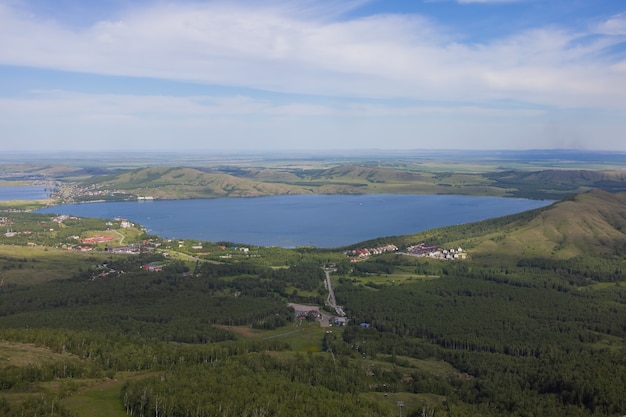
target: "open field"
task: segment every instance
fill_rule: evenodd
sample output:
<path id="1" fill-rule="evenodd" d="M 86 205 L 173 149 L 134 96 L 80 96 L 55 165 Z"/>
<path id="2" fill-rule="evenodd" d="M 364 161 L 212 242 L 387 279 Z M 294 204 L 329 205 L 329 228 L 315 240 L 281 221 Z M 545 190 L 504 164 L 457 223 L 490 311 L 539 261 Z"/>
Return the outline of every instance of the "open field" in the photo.
<path id="1" fill-rule="evenodd" d="M 9 366 L 14 366 L 21 367 L 29 365 L 35 365 L 44 362 L 48 362 L 61 361 L 73 356 L 69 354 L 61 354 L 53 352 L 49 349 L 29 344 L 0 341 L 0 369 Z"/>
<path id="2" fill-rule="evenodd" d="M 31 285 L 53 280 L 70 278 L 74 273 L 85 270 L 106 259 L 106 255 L 102 253 L 81 253 L 41 246 L 24 246 L 0 245 L 0 277 L 5 285 L 10 284 Z"/>
<path id="3" fill-rule="evenodd" d="M 12 200 L 0 201 L 0 212 L 10 210 L 22 210 L 29 211 L 34 210 L 45 207 L 54 203 L 54 200 L 49 199 L 45 200 L 36 200 L 30 201 L 16 200 Z"/>
<path id="4" fill-rule="evenodd" d="M 156 372 L 118 372 L 114 378 L 108 378 L 90 381 L 77 392 L 63 399 L 62 403 L 66 408 L 74 413 L 79 417 L 128 417 L 121 403 L 120 394 L 122 386 L 128 381 L 135 381 L 150 377 L 155 376 Z"/>
<path id="5" fill-rule="evenodd" d="M 437 279 L 441 276 L 433 275 L 409 274 L 398 273 L 386 274 L 382 273 L 380 274 L 369 274 L 366 276 L 358 276 L 349 278 L 353 283 L 366 285 L 373 284 L 376 286 L 383 286 L 400 285 L 412 282 L 412 281 Z"/>
<path id="6" fill-rule="evenodd" d="M 109 379 L 96 382 L 82 389 L 78 392 L 62 400 L 62 404 L 68 409 L 73 412 L 79 417 L 126 417 L 127 415 L 121 403 L 120 396 L 121 388 L 126 380 L 126 378 L 120 378 L 118 379 Z"/>
<path id="7" fill-rule="evenodd" d="M 301 353 L 310 352 L 314 353 L 321 351 L 321 347 L 320 342 L 326 330 L 321 328 L 317 322 L 309 323 L 305 320 L 299 320 L 292 324 L 286 327 L 268 332 L 264 332 L 261 339 L 266 340 L 270 340 L 275 339 L 289 344 L 292 351 Z"/>

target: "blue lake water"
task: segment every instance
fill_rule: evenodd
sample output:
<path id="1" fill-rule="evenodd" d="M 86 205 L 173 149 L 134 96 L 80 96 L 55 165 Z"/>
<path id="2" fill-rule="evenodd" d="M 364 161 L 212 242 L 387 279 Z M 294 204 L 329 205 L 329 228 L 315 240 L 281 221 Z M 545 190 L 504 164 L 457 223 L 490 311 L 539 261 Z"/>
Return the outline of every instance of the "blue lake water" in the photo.
<path id="1" fill-rule="evenodd" d="M 435 195 L 291 195 L 248 198 L 229 198 L 140 202 L 113 202 L 65 205 L 38 210 L 42 213 L 68 214 L 86 217 L 109 218 L 122 217 L 142 225 L 151 233 L 166 238 L 195 239 L 205 241 L 220 241 L 267 246 L 292 247 L 310 245 L 322 248 L 339 247 L 378 237 L 409 234 L 437 227 L 477 221 L 525 211 L 549 205 L 550 201 L 487 197 Z"/>
<path id="2" fill-rule="evenodd" d="M 30 200 L 28 201 L 47 199 L 46 187 L 36 186 L 2 186 L 0 189 L 0 201 L 21 200 Z"/>

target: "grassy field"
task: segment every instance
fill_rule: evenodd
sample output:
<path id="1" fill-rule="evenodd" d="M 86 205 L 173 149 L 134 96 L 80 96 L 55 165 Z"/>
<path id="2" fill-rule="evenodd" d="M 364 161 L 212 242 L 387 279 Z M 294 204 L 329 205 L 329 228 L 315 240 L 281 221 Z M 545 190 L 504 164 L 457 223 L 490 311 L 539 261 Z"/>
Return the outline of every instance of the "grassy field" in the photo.
<path id="1" fill-rule="evenodd" d="M 7 200 L 5 201 L 0 201 L 0 211 L 13 210 L 20 210 L 29 211 L 34 210 L 45 207 L 53 203 L 55 200 L 35 200 L 31 201 L 11 200 Z"/>
<path id="2" fill-rule="evenodd" d="M 65 361 L 69 359 L 77 360 L 77 357 L 68 353 L 57 353 L 53 352 L 49 349 L 29 344 L 4 341 L 0 341 L 0 372 L 3 372 L 3 368 L 10 367 L 19 367 L 38 366 L 45 363 L 55 363 Z M 18 403 L 34 396 L 39 396 L 45 393 L 53 393 L 64 394 L 77 389 L 83 384 L 77 380 L 72 380 L 69 384 L 67 379 L 59 379 L 48 382 L 45 382 L 28 384 L 15 390 L 0 391 L 0 398 L 7 400 L 10 403 Z"/>
<path id="3" fill-rule="evenodd" d="M 65 250 L 38 246 L 22 246 L 0 245 L 0 283 L 6 284 L 15 283 L 13 284 L 31 285 L 53 280 L 70 278 L 73 273 L 89 268 L 106 259 L 106 255 L 97 252 L 89 253 L 70 252 Z"/>
<path id="4" fill-rule="evenodd" d="M 352 276 L 348 278 L 354 282 L 366 285 L 369 283 L 378 286 L 384 286 L 399 285 L 413 281 L 437 279 L 440 276 L 432 275 L 424 275 L 401 273 L 395 273 L 393 274 L 370 274 L 364 277 Z"/>
<path id="5" fill-rule="evenodd" d="M 51 381 L 30 384 L 26 389 L 11 390 L 0 392 L 0 398 L 4 399 L 11 403 L 18 403 L 34 396 L 39 396 L 43 394 L 57 394 L 64 397 L 60 402 L 79 417 L 122 417 L 126 415 L 120 400 L 120 390 L 123 384 L 128 380 L 154 375 L 154 373 L 144 372 L 119 372 L 115 378 L 84 379 L 70 378 L 55 379 Z M 38 364 L 59 362 L 76 357 L 68 353 L 55 353 L 48 349 L 29 344 L 0 341 L 0 373 L 4 367 L 12 366 L 21 367 Z"/>
<path id="6" fill-rule="evenodd" d="M 0 369 L 7 366 L 18 366 L 18 367 L 46 362 L 59 361 L 72 356 L 68 354 L 55 353 L 48 349 L 40 347 L 30 344 L 16 343 L 4 341 L 0 341 Z"/>
<path id="7" fill-rule="evenodd" d="M 122 417 L 127 416 L 122 404 L 120 397 L 120 390 L 127 379 L 140 377 L 146 374 L 133 374 L 129 373 L 125 374 L 120 373 L 116 378 L 94 381 L 91 384 L 70 396 L 63 399 L 62 404 L 69 410 L 74 413 L 79 417 Z"/>

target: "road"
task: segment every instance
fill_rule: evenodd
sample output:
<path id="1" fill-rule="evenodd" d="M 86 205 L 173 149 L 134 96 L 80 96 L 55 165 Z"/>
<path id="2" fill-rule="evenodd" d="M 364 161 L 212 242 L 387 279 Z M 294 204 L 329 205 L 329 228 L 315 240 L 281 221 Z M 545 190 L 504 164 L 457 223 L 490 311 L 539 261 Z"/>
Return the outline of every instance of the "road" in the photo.
<path id="1" fill-rule="evenodd" d="M 326 281 L 327 285 L 328 295 L 326 303 L 333 309 L 334 309 L 338 316 L 345 317 L 345 313 L 342 308 L 342 307 L 337 305 L 334 293 L 331 282 L 330 276 L 330 272 L 335 272 L 337 269 L 325 268 L 324 267 L 324 271 L 326 275 Z"/>

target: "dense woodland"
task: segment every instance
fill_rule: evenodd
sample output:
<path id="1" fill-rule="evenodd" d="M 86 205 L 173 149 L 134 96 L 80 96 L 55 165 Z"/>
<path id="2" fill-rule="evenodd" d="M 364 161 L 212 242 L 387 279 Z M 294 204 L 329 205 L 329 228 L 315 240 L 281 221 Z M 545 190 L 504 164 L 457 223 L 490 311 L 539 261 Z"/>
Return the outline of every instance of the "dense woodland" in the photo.
<path id="1" fill-rule="evenodd" d="M 623 240 L 617 234 L 598 248 L 590 244 L 585 252 L 568 258 L 555 256 L 483 254 L 461 261 L 442 261 L 399 254 L 384 254 L 352 264 L 342 252 L 304 248 L 288 252 L 258 249 L 259 256 L 216 261 L 164 256 L 161 249 L 137 255 L 111 255 L 101 248 L 89 260 L 88 267 L 73 268 L 66 277 L 27 285 L 9 281 L 0 286 L 0 416 L 58 416 L 91 415 L 66 404 L 92 381 L 123 381 L 115 400 L 124 414 L 135 416 L 393 416 L 400 412 L 406 416 L 617 416 L 626 414 L 626 263 Z M 420 235 L 384 238 L 372 243 L 460 243 L 470 248 L 503 243 L 507 237 L 533 224 L 536 219 L 559 210 L 559 205 L 505 218 L 425 232 Z M 338 304 L 343 305 L 350 322 L 344 327 L 318 329 L 318 323 L 298 320 L 288 302 L 322 306 L 327 298 L 322 267 L 333 266 L 332 280 Z M 13 218 L 43 225 L 29 237 L 41 233 L 41 244 L 53 246 L 59 237 L 104 227 L 99 221 L 76 220 L 51 236 L 46 218 L 23 213 Z M 8 278 L 15 269 L 36 270 L 47 262 L 24 250 L 23 256 L 0 256 L 0 269 Z M 8 349 L 44 348 L 50 355 L 39 361 L 11 362 Z M 618 231 L 623 230 L 624 208 L 606 214 Z M 146 271 L 141 265 L 157 262 L 164 266 L 160 272 Z M 310 336 L 305 343 L 298 337 Z"/>

